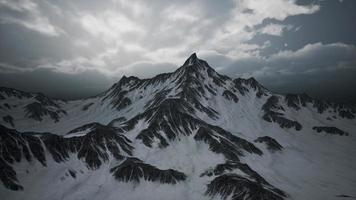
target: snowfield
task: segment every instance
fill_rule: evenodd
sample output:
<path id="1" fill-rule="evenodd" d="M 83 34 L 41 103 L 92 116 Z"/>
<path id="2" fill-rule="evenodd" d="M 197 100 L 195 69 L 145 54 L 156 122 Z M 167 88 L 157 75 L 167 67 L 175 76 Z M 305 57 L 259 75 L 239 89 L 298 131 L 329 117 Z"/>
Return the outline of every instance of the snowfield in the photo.
<path id="1" fill-rule="evenodd" d="M 28 93 L 8 88 L 0 88 L 0 196 L 2 200 L 32 199 L 36 200 L 118 199 L 132 200 L 141 199 L 195 199 L 244 199 L 249 200 L 270 199 L 319 200 L 356 199 L 356 110 L 353 106 L 337 104 L 311 98 L 305 94 L 276 95 L 261 85 L 254 79 L 233 79 L 219 74 L 193 53 L 181 67 L 172 73 L 158 75 L 150 79 L 141 79 L 134 77 L 124 77 L 105 92 L 91 98 L 69 101 L 51 99 L 41 94 Z"/>

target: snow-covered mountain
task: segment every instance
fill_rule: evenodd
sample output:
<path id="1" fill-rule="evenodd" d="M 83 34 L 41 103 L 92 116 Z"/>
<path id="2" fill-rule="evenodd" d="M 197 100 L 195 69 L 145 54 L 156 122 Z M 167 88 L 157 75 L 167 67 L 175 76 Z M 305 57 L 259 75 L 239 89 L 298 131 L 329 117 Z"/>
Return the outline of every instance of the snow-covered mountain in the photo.
<path id="1" fill-rule="evenodd" d="M 0 179 L 2 183 L 0 190 L 1 199 L 172 199 L 245 199 L 249 200 L 272 199 L 325 199 L 356 198 L 356 118 L 355 107 L 313 99 L 305 94 L 293 94 L 281 95 L 273 93 L 253 79 L 232 79 L 218 73 L 205 62 L 193 54 L 175 72 L 158 75 L 150 79 L 140 79 L 136 77 L 124 77 L 105 92 L 91 98 L 69 101 L 51 99 L 41 94 L 24 92 L 8 88 L 0 88 Z"/>

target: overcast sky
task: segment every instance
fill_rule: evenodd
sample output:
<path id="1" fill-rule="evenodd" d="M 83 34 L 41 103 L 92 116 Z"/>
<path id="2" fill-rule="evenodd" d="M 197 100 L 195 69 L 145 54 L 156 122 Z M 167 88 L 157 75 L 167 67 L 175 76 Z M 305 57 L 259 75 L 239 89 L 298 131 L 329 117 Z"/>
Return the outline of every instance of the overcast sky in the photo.
<path id="1" fill-rule="evenodd" d="M 151 77 L 159 73 L 172 71 L 180 66 L 191 53 L 196 52 L 200 58 L 205 60 L 220 73 L 233 77 L 254 77 L 271 90 L 279 93 L 294 92 L 307 92 L 310 96 L 341 102 L 356 103 L 356 1 L 352 0 L 252 0 L 179 0 L 175 1 L 155 0 L 114 0 L 110 1 L 72 0 L 35 1 L 27 0 L 0 0 L 0 86 L 12 87 L 27 91 L 42 92 L 50 96 L 70 99 L 94 95 L 106 89 L 123 75 L 132 75 L 144 78 Z"/>

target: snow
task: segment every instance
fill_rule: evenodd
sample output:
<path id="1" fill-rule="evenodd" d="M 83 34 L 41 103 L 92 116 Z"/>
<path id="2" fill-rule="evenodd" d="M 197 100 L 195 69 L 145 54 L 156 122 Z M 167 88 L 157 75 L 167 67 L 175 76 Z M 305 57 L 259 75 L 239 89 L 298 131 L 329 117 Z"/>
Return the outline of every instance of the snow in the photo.
<path id="1" fill-rule="evenodd" d="M 278 124 L 267 122 L 262 119 L 263 112 L 261 108 L 266 101 L 272 94 L 258 98 L 254 89 L 246 85 L 250 91 L 242 96 L 238 91 L 233 93 L 239 98 L 238 104 L 225 98 L 221 94 L 227 89 L 231 89 L 234 85 L 230 79 L 226 80 L 224 86 L 218 86 L 210 79 L 204 79 L 204 84 L 212 86 L 216 91 L 216 96 L 206 91 L 206 98 L 201 98 L 200 103 L 215 110 L 220 114 L 218 119 L 211 118 L 205 113 L 195 110 L 191 115 L 210 124 L 219 126 L 237 136 L 252 142 L 260 136 L 269 136 L 277 140 L 283 147 L 282 151 L 272 152 L 266 149 L 265 144 L 253 143 L 263 151 L 263 155 L 247 154 L 241 158 L 241 162 L 246 163 L 272 185 L 284 191 L 289 195 L 288 199 L 323 199 L 328 200 L 336 199 L 335 195 L 348 195 L 356 197 L 356 120 L 338 118 L 331 120 L 326 119 L 334 114 L 327 112 L 320 114 L 309 104 L 297 111 L 288 107 L 282 100 L 280 104 L 285 108 L 284 116 L 289 119 L 298 121 L 303 127 L 301 131 L 280 128 Z M 225 158 L 220 154 L 213 153 L 207 144 L 194 141 L 194 133 L 188 136 L 180 136 L 170 143 L 168 147 L 160 149 L 155 141 L 152 148 L 146 147 L 141 141 L 136 139 L 140 131 L 148 127 L 148 122 L 143 119 L 136 124 L 134 129 L 123 134 L 133 142 L 134 149 L 133 156 L 160 169 L 173 169 L 183 172 L 188 176 L 187 180 L 174 185 L 142 181 L 138 184 L 118 182 L 109 171 L 118 162 L 113 158 L 96 170 L 88 170 L 84 163 L 73 156 L 67 161 L 63 163 L 55 163 L 48 154 L 48 166 L 44 167 L 35 161 L 29 163 L 24 161 L 15 165 L 18 179 L 25 191 L 12 191 L 0 186 L 0 196 L 4 199 L 37 199 L 128 199 L 212 199 L 204 195 L 206 186 L 213 177 L 200 177 L 201 173 L 225 162 Z M 171 89 L 166 98 L 177 98 L 181 90 L 177 86 L 177 78 L 183 73 L 176 73 L 165 81 L 128 91 L 127 95 L 133 103 L 122 110 L 117 110 L 110 105 L 110 99 L 103 101 L 105 94 L 82 100 L 64 102 L 56 101 L 67 113 L 56 123 L 48 117 L 39 122 L 25 117 L 23 106 L 34 101 L 32 97 L 20 99 L 12 97 L 0 101 L 0 105 L 7 103 L 15 107 L 10 110 L 6 109 L 0 110 L 0 119 L 10 113 L 14 119 L 16 131 L 50 132 L 68 137 L 79 137 L 88 133 L 90 129 L 75 133 L 67 134 L 69 131 L 88 123 L 97 122 L 106 125 L 116 118 L 123 117 L 128 120 L 145 111 L 157 92 L 164 90 Z M 312 126 L 335 126 L 349 133 L 349 136 L 330 135 L 313 131 Z M 76 178 L 71 177 L 68 170 L 76 171 Z M 93 103 L 87 110 L 83 112 L 82 106 Z M 242 171 L 235 169 L 233 173 L 245 175 Z M 208 77 L 207 71 L 202 71 L 203 77 Z M 113 125 L 120 128 L 120 122 Z M 1 123 L 6 126 L 12 128 L 9 124 Z M 191 59 L 187 65 L 192 65 Z M 282 95 L 275 95 L 282 99 Z"/>

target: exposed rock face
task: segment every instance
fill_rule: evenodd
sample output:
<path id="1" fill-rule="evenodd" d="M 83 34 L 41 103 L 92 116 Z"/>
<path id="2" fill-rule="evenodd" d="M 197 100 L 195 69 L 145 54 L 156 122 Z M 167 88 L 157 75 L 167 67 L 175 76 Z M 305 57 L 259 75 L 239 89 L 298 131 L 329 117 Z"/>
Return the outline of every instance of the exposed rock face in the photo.
<path id="1" fill-rule="evenodd" d="M 302 125 L 299 122 L 285 118 L 283 113 L 280 111 L 284 111 L 284 109 L 283 107 L 278 105 L 279 99 L 277 96 L 271 96 L 271 97 L 267 99 L 266 103 L 262 106 L 262 110 L 264 111 L 263 119 L 269 122 L 274 122 L 278 123 L 281 128 L 294 128 L 298 131 L 302 129 Z"/>
<path id="2" fill-rule="evenodd" d="M 214 84 L 218 85 L 222 85 L 227 78 L 217 73 L 204 61 L 199 59 L 193 54 L 190 58 L 188 58 L 184 65 L 175 72 L 178 74 L 178 87 L 181 91 L 177 96 L 181 99 L 190 103 L 191 106 L 200 111 L 205 113 L 212 118 L 217 119 L 219 115 L 212 107 L 204 106 L 201 102 L 201 100 L 209 95 L 216 95 L 215 91 L 211 89 L 205 91 L 206 86 L 204 84 L 204 79 L 210 79 Z"/>
<path id="3" fill-rule="evenodd" d="M 154 140 L 159 141 L 159 146 L 162 148 L 168 146 L 168 140 L 172 140 L 176 139 L 180 135 L 190 135 L 192 129 L 196 128 L 196 119 L 187 114 L 182 111 L 188 109 L 193 109 L 186 104 L 181 105 L 180 100 L 176 99 L 167 99 L 158 106 L 149 110 L 127 122 L 124 127 L 130 130 L 135 126 L 139 119 L 143 119 L 147 120 L 150 124 L 147 128 L 140 131 L 136 138 L 142 141 L 146 146 L 151 147 Z"/>
<path id="4" fill-rule="evenodd" d="M 248 179 L 238 175 L 234 174 L 225 174 L 215 178 L 215 179 L 208 184 L 208 188 L 206 192 L 207 195 L 214 196 L 218 194 L 222 196 L 223 199 L 227 199 L 230 195 L 232 200 L 238 200 L 242 199 L 251 200 L 260 200 L 264 199 L 275 200 L 281 200 L 285 197 L 284 193 L 270 186 L 269 188 L 262 184 L 257 182 L 254 182 Z"/>
<path id="5" fill-rule="evenodd" d="M 201 176 L 219 176 L 223 174 L 230 174 L 233 170 L 237 169 L 241 170 L 244 174 L 244 175 L 248 176 L 252 179 L 258 182 L 260 182 L 264 184 L 269 184 L 268 182 L 255 171 L 250 168 L 247 164 L 242 163 L 238 161 L 228 161 L 222 164 L 219 164 L 214 167 L 214 169 L 205 171 Z"/>
<path id="6" fill-rule="evenodd" d="M 297 110 L 300 110 L 301 106 L 305 107 L 306 106 L 308 102 L 312 102 L 312 100 L 307 94 L 303 93 L 304 94 L 288 94 L 285 96 L 285 100 L 288 106 L 293 108 Z"/>
<path id="7" fill-rule="evenodd" d="M 259 137 L 254 141 L 260 143 L 265 143 L 268 149 L 272 151 L 278 151 L 283 149 L 283 147 L 274 139 L 268 136 L 262 136 L 264 137 Z"/>
<path id="8" fill-rule="evenodd" d="M 19 133 L 13 129 L 9 129 L 0 125 L 0 147 L 1 153 L 0 158 L 0 168 L 3 172 L 1 175 L 1 179 L 6 188 L 13 189 L 21 189 L 22 187 L 17 182 L 16 175 L 11 165 L 24 160 L 30 162 L 35 159 L 40 162 L 43 166 L 46 166 L 46 151 L 50 154 L 53 160 L 57 162 L 64 162 L 72 156 L 76 155 L 78 159 L 83 160 L 90 169 L 96 169 L 100 167 L 103 162 L 107 162 L 111 154 L 115 159 L 120 160 L 132 154 L 132 150 L 131 141 L 124 136 L 120 134 L 120 131 L 114 128 L 96 124 L 90 132 L 83 136 L 73 137 L 68 138 L 48 133 Z"/>
<path id="9" fill-rule="evenodd" d="M 355 118 L 356 111 L 355 107 L 349 105 L 345 105 L 334 103 L 329 102 L 311 98 L 311 97 L 304 93 L 302 94 L 288 94 L 285 96 L 285 100 L 288 106 L 293 108 L 297 110 L 301 110 L 301 107 L 306 107 L 308 104 L 317 110 L 317 112 L 321 114 L 326 112 L 327 111 L 334 113 L 342 118 L 353 119 Z"/>
<path id="10" fill-rule="evenodd" d="M 251 87 L 256 92 L 256 96 L 259 98 L 261 98 L 263 96 L 267 96 L 268 94 L 268 90 L 260 84 L 257 81 L 257 80 L 252 77 L 248 79 L 238 78 L 234 80 L 235 86 L 240 92 L 243 96 L 246 92 L 250 91 L 245 87 L 247 86 Z"/>
<path id="11" fill-rule="evenodd" d="M 253 170 L 246 164 L 238 162 L 233 161 L 229 161 L 222 164 L 217 165 L 214 169 L 204 172 L 201 176 L 216 176 L 208 185 L 206 193 L 211 196 L 220 195 L 225 199 L 229 196 L 232 196 L 232 199 L 283 199 L 287 196 L 285 193 L 269 184 L 266 180 Z M 245 175 L 239 175 L 232 172 L 236 169 L 241 170 Z"/>
<path id="12" fill-rule="evenodd" d="M 38 93 L 40 94 L 35 95 L 34 98 L 35 101 L 24 106 L 24 109 L 26 113 L 26 116 L 33 119 L 38 121 L 42 121 L 45 116 L 49 116 L 50 118 L 56 122 L 58 122 L 61 117 L 62 116 L 67 114 L 65 110 L 61 109 L 61 107 L 51 99 L 42 94 Z"/>
<path id="13" fill-rule="evenodd" d="M 130 181 L 138 183 L 142 179 L 148 181 L 157 182 L 165 184 L 175 184 L 186 179 L 186 175 L 184 173 L 174 170 L 170 169 L 164 170 L 159 169 L 151 165 L 144 163 L 140 160 L 136 158 L 128 158 L 119 165 L 111 169 L 110 171 L 117 180 L 126 182 Z"/>
<path id="14" fill-rule="evenodd" d="M 94 103 L 89 103 L 85 105 L 82 107 L 82 110 L 85 111 L 89 109 Z"/>
<path id="15" fill-rule="evenodd" d="M 25 98 L 29 98 L 33 97 L 33 95 L 29 93 L 14 89 L 5 87 L 0 87 L 0 100 L 5 99 L 8 97 L 16 97 L 20 99 Z"/>
<path id="16" fill-rule="evenodd" d="M 15 126 L 13 117 L 9 115 L 7 115 L 3 117 L 3 121 L 9 124 L 13 127 Z"/>
<path id="17" fill-rule="evenodd" d="M 16 171 L 8 164 L 1 158 L 0 159 L 0 179 L 5 187 L 11 190 L 17 191 L 18 190 L 23 190 L 23 188 L 20 184 L 19 186 L 18 180 L 16 176 Z"/>
<path id="18" fill-rule="evenodd" d="M 124 90 L 122 91 L 121 91 L 117 94 L 114 92 L 105 98 L 110 97 L 111 97 L 111 102 L 112 106 L 118 110 L 120 110 L 126 107 L 131 104 L 131 100 L 127 97 L 125 95 L 129 92 Z"/>
<path id="19" fill-rule="evenodd" d="M 303 148 L 303 141 L 308 140 L 305 145 L 316 144 L 307 136 L 328 138 L 313 133 L 306 121 L 317 122 L 321 124 L 338 123 L 354 127 L 353 119 L 355 115 L 354 107 L 316 100 L 305 94 L 274 95 L 253 78 L 245 79 L 241 78 L 233 79 L 219 74 L 205 62 L 193 54 L 185 61 L 184 65 L 171 73 L 161 74 L 149 79 L 142 79 L 132 76 L 128 77 L 124 76 L 108 90 L 94 97 L 73 101 L 66 101 L 51 99 L 41 94 L 23 92 L 7 88 L 0 88 L 0 121 L 4 126 L 0 126 L 0 187 L 0 192 L 6 193 L 6 198 L 22 199 L 23 193 L 9 190 L 23 190 L 27 192 L 41 188 L 33 194 L 41 193 L 43 185 L 53 183 L 49 188 L 60 183 L 64 192 L 49 190 L 54 199 L 66 198 L 65 193 L 80 193 L 80 198 L 98 199 L 99 196 L 81 196 L 88 191 L 86 185 L 95 188 L 94 194 L 106 193 L 102 199 L 123 194 L 138 199 L 135 195 L 152 187 L 157 187 L 157 195 L 172 194 L 163 192 L 161 188 L 184 194 L 183 199 L 209 199 L 213 198 L 258 200 L 267 199 L 285 199 L 297 192 L 288 190 L 297 188 L 282 185 L 292 183 L 293 176 L 289 177 L 288 170 L 298 173 L 298 169 L 290 165 L 290 157 L 298 159 L 302 163 L 322 156 L 321 163 L 328 159 L 317 151 L 307 155 L 301 148 L 302 154 L 291 147 Z M 343 135 L 347 133 L 333 126 L 314 126 L 314 131 Z M 36 174 L 55 174 L 54 180 L 49 180 Z M 36 177 L 36 186 L 29 185 L 26 177 Z M 274 131 L 275 139 L 264 135 L 265 131 Z M 19 170 L 18 166 L 26 168 L 27 163 L 29 168 L 24 172 Z M 113 190 L 110 187 L 116 184 L 121 185 Z M 304 185 L 294 178 L 297 186 Z M 285 151 L 279 141 L 284 141 Z M 171 195 L 162 197 L 171 200 Z M 134 190 L 124 191 L 132 186 Z M 345 183 L 354 184 L 347 179 Z M 258 148 L 264 144 L 267 148 Z M 295 134 L 295 129 L 302 134 Z M 307 150 L 314 149 L 308 145 Z M 329 150 L 324 148 L 322 154 Z M 337 148 L 336 153 L 343 152 Z M 306 187 L 314 187 L 311 183 Z M 14 126 L 17 130 L 7 127 Z"/>
<path id="20" fill-rule="evenodd" d="M 48 116 L 56 122 L 58 122 L 61 114 L 66 114 L 66 112 L 65 111 L 60 109 L 56 110 L 49 108 L 45 106 L 38 102 L 34 102 L 25 106 L 26 114 L 27 117 L 34 119 L 38 121 L 42 121 L 44 116 Z"/>
<path id="21" fill-rule="evenodd" d="M 227 98 L 226 99 L 234 101 L 236 104 L 238 102 L 238 98 L 235 94 L 228 90 L 225 90 L 223 93 L 223 97 Z"/>
<path id="22" fill-rule="evenodd" d="M 141 131 L 137 136 L 136 139 L 141 140 L 145 146 L 152 147 L 153 141 L 158 141 L 158 147 L 163 148 L 169 146 L 169 141 L 174 140 L 182 136 L 188 136 L 197 130 L 194 139 L 198 141 L 202 141 L 208 144 L 213 152 L 220 153 L 229 159 L 238 160 L 238 156 L 243 155 L 243 151 L 260 155 L 263 153 L 251 143 L 230 133 L 219 127 L 213 126 L 195 118 L 185 112 L 193 109 L 189 105 L 177 99 L 167 99 L 158 106 L 130 120 L 122 126 L 123 129 L 130 130 L 134 128 L 139 119 L 144 119 L 149 122 L 149 126 Z"/>
<path id="23" fill-rule="evenodd" d="M 18 182 L 15 171 L 11 165 L 22 160 L 32 161 L 35 157 L 42 165 L 46 165 L 45 160 L 44 149 L 40 143 L 39 138 L 31 135 L 22 135 L 13 129 L 9 129 L 5 127 L 0 125 L 0 178 L 6 188 L 13 190 L 22 190 L 23 188 Z"/>
<path id="24" fill-rule="evenodd" d="M 71 133 L 88 128 L 90 128 L 89 132 L 82 136 L 74 136 L 67 138 L 54 135 L 47 135 L 41 136 L 47 148 L 51 153 L 55 161 L 59 162 L 64 161 L 70 157 L 70 153 L 76 153 L 78 158 L 79 159 L 84 159 L 90 169 L 96 169 L 100 167 L 102 163 L 108 161 L 110 155 L 119 160 L 123 159 L 127 155 L 132 155 L 132 150 L 131 141 L 121 134 L 121 130 L 116 128 L 106 126 L 96 123 L 92 124 L 86 125 L 70 132 Z"/>
<path id="25" fill-rule="evenodd" d="M 7 103 L 4 103 L 3 106 L 9 110 L 11 110 L 11 106 Z"/>
<path id="26" fill-rule="evenodd" d="M 217 127 L 201 127 L 199 129 L 194 137 L 194 139 L 198 141 L 202 141 L 209 144 L 210 149 L 214 152 L 223 154 L 227 159 L 235 161 L 239 161 L 239 156 L 243 156 L 243 151 L 251 153 L 254 153 L 258 155 L 262 155 L 262 151 L 260 150 L 251 143 L 243 139 L 233 135 L 232 134 Z"/>
<path id="27" fill-rule="evenodd" d="M 339 136 L 347 135 L 345 136 L 349 135 L 348 133 L 335 127 L 326 127 L 320 126 L 316 126 L 312 128 L 314 129 L 313 130 L 317 131 L 318 133 L 323 132 L 328 133 L 326 134 L 341 135 Z"/>

